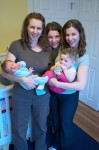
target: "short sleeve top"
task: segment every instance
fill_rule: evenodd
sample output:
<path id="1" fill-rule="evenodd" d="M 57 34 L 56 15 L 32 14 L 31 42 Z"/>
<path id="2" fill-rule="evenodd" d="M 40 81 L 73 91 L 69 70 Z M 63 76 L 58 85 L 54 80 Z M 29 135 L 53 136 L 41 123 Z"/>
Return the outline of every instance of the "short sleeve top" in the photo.
<path id="1" fill-rule="evenodd" d="M 89 66 L 89 56 L 86 52 L 83 56 L 79 57 L 78 58 L 75 64 L 74 65 L 76 69 L 77 72 L 79 66 L 86 66 L 84 65 Z M 76 92 L 76 90 L 65 90 L 67 91 L 60 93 L 63 94 L 71 94 Z M 60 57 L 60 52 L 57 57 L 55 62 L 58 61 L 59 61 Z"/>
<path id="2" fill-rule="evenodd" d="M 13 42 L 12 42 L 11 46 L 10 44 L 9 52 L 13 54 L 14 55 L 16 59 L 16 63 L 20 61 L 25 61 L 26 63 L 26 67 L 28 68 L 32 67 L 34 70 L 33 74 L 37 74 L 41 75 L 46 71 L 48 67 L 50 62 L 51 62 L 51 53 L 52 53 L 51 49 L 44 51 L 43 50 L 39 52 L 36 52 L 32 50 L 28 47 L 23 48 L 23 47 L 20 40 L 18 40 Z"/>

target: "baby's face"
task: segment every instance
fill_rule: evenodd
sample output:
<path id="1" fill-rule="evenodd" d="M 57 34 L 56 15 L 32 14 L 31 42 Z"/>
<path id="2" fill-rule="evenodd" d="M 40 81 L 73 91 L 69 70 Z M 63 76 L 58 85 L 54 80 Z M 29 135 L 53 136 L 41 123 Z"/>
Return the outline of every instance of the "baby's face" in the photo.
<path id="1" fill-rule="evenodd" d="M 61 64 L 65 66 L 67 67 L 65 68 L 67 68 L 71 67 L 74 63 L 74 62 L 73 58 L 69 58 L 71 57 L 67 54 L 61 54 L 60 60 L 60 64 Z"/>
<path id="2" fill-rule="evenodd" d="M 13 73 L 17 71 L 19 67 L 17 63 L 13 62 L 8 62 L 7 67 L 7 69 L 9 73 Z"/>

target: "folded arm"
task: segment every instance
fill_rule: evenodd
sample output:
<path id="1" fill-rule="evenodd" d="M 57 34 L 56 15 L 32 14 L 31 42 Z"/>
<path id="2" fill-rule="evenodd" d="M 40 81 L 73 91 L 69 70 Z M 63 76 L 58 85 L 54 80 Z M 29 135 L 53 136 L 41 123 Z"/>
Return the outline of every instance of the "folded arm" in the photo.
<path id="1" fill-rule="evenodd" d="M 67 83 L 62 82 L 58 81 L 56 81 L 58 80 L 54 78 L 50 80 L 49 84 L 52 86 L 54 86 L 62 88 L 68 90 L 78 90 L 79 91 L 84 90 L 85 86 L 87 82 L 88 76 L 88 71 L 89 67 L 86 65 L 84 66 L 79 66 L 77 74 L 77 80 L 75 82 Z"/>
<path id="2" fill-rule="evenodd" d="M 37 75 L 34 75 L 26 77 L 17 77 L 12 74 L 7 73 L 3 71 L 2 72 L 2 76 L 5 78 L 14 82 L 21 83 L 25 84 L 29 89 L 34 89 L 37 84 L 38 83 L 34 82 L 33 78 L 37 77 L 35 76 Z M 5 60 L 10 60 L 15 61 L 16 59 L 14 55 L 12 53 L 8 52 L 8 53 Z"/>

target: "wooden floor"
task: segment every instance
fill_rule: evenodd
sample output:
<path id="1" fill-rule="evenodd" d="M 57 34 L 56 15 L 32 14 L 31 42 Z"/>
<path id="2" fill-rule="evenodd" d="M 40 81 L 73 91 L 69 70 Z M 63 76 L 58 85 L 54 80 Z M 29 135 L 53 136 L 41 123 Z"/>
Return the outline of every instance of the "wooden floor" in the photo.
<path id="1" fill-rule="evenodd" d="M 97 111 L 96 111 L 80 101 L 79 102 L 78 108 L 77 110 L 74 118 L 74 122 L 76 125 L 82 129 L 88 134 L 92 137 L 98 142 L 99 142 L 99 112 Z"/>

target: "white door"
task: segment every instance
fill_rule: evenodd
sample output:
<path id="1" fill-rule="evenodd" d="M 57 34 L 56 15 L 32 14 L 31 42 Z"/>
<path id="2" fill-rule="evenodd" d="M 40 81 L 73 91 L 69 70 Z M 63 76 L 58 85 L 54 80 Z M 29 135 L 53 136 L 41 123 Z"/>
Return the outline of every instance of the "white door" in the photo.
<path id="1" fill-rule="evenodd" d="M 29 12 L 35 11 L 38 12 L 42 13 L 46 19 L 46 23 L 53 21 L 59 22 L 62 26 L 68 19 L 73 18 L 78 18 L 79 6 L 79 0 L 29 0 Z"/>
<path id="2" fill-rule="evenodd" d="M 46 19 L 46 23 L 53 21 L 57 21 L 58 22 L 62 25 L 68 20 L 73 18 L 78 19 L 81 21 L 85 29 L 86 36 L 87 42 L 87 47 L 86 49 L 89 54 L 90 60 L 90 66 L 88 82 L 86 87 L 84 91 L 82 92 L 80 92 L 80 100 L 83 102 L 96 110 L 99 110 L 99 93 L 98 95 L 99 89 L 99 78 L 98 80 L 99 74 L 99 60 L 98 62 L 99 54 L 99 0 L 57 0 L 28 0 L 29 4 L 29 12 L 35 11 L 38 12 L 42 13 L 45 17 Z"/>
<path id="3" fill-rule="evenodd" d="M 80 100 L 96 110 L 99 110 L 99 0 L 80 0 L 80 4 L 79 20 L 83 23 L 85 30 L 87 41 L 87 48 L 86 48 L 89 54 L 90 58 L 90 66 L 88 82 L 86 87 L 84 91 L 80 93 Z"/>

